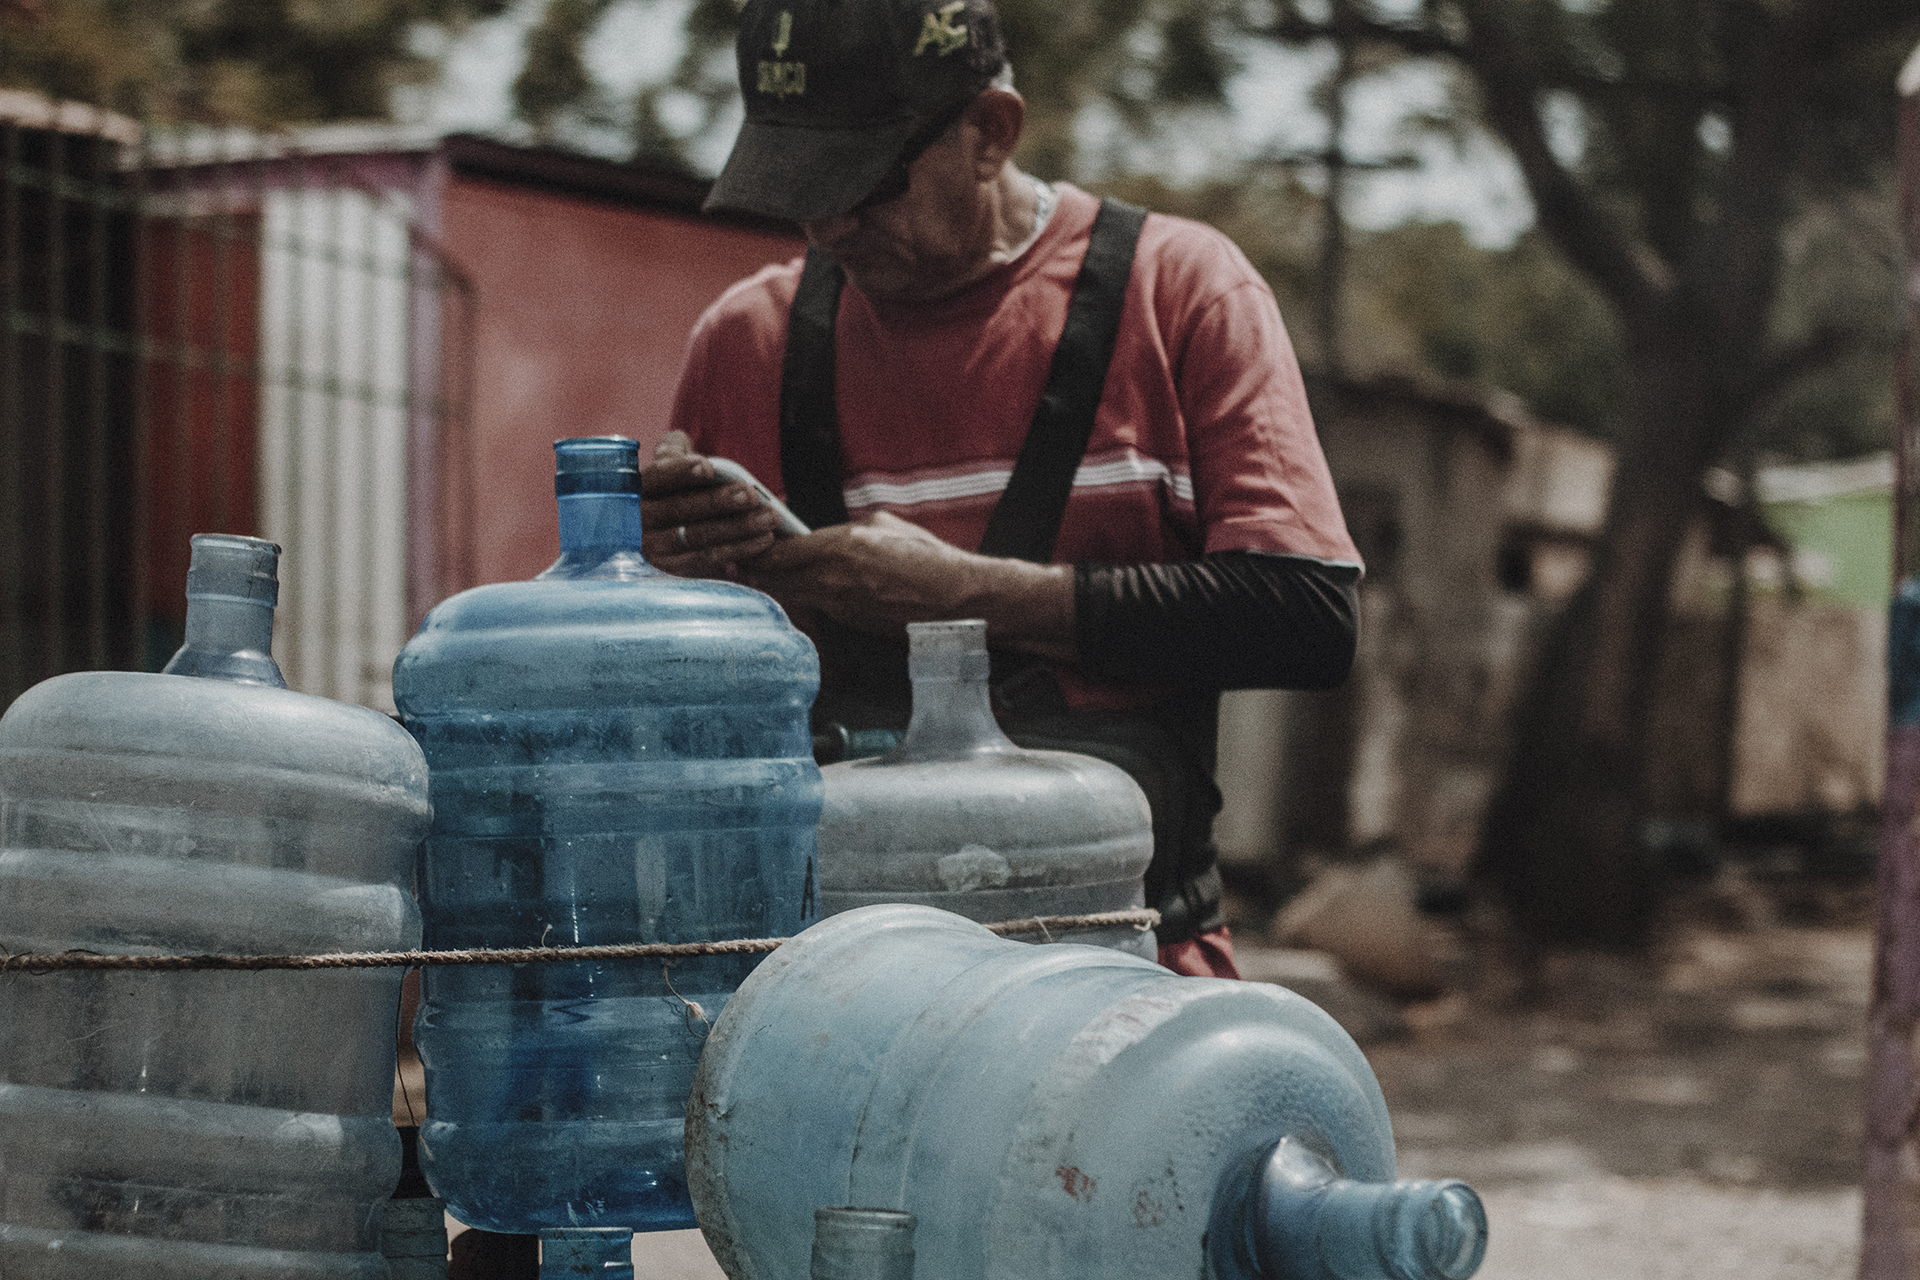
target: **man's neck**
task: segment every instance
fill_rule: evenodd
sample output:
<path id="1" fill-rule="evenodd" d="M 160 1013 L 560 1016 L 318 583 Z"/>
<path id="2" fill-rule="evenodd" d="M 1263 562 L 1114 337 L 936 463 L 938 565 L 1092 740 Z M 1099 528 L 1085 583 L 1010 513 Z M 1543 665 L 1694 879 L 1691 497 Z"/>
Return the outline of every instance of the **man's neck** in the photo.
<path id="1" fill-rule="evenodd" d="M 979 274 L 984 274 L 1018 257 L 1034 238 L 1039 208 L 1039 190 L 1037 182 L 1008 162 L 997 181 L 989 188 L 993 226 L 990 245 Z"/>
<path id="2" fill-rule="evenodd" d="M 941 282 L 937 289 L 916 298 L 901 301 L 933 302 L 955 295 L 1018 257 L 1027 248 L 1033 238 L 1039 204 L 1037 182 L 1008 162 L 994 181 L 983 188 L 976 239 L 976 255 L 970 268 Z"/>

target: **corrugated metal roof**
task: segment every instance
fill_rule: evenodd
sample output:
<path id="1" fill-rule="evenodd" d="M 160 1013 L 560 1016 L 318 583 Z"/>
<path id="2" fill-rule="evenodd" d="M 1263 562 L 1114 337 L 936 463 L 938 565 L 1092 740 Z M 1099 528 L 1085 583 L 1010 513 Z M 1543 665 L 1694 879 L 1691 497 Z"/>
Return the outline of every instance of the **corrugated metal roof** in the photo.
<path id="1" fill-rule="evenodd" d="M 107 138 L 129 146 L 137 145 L 141 139 L 141 125 L 129 117 L 87 104 L 53 99 L 32 91 L 0 88 L 0 122 L 64 133 Z"/>

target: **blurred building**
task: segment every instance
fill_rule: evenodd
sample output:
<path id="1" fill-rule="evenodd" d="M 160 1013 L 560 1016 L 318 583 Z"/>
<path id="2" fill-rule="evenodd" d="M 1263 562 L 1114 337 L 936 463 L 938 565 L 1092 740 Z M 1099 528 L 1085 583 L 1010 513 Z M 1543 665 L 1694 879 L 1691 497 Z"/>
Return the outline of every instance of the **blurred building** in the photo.
<path id="1" fill-rule="evenodd" d="M 1359 651 L 1352 681 L 1332 693 L 1231 693 L 1223 706 L 1222 786 L 1228 800 L 1217 833 L 1229 877 L 1257 895 L 1293 889 L 1313 863 L 1394 855 L 1421 885 L 1457 885 L 1473 859 L 1482 815 L 1500 778 L 1518 705 L 1553 618 L 1585 579 L 1592 542 L 1603 526 L 1614 461 L 1607 445 L 1537 419 L 1515 401 L 1389 379 L 1358 383 L 1309 377 L 1315 417 L 1351 529 L 1366 561 Z M 1762 469 L 1748 505 L 1731 475 L 1712 476 L 1676 573 L 1668 646 L 1655 697 L 1649 789 L 1658 839 L 1710 840 L 1723 812 L 1737 823 L 1857 814 L 1878 804 L 1882 774 L 1890 464 L 1880 458 L 1832 465 Z"/>
<path id="2" fill-rule="evenodd" d="M 329 126 L 270 133 L 200 128 L 153 132 L 110 114 L 11 92 L 0 96 L 0 147 L 9 159 L 0 188 L 0 518 L 7 522 L 0 566 L 0 706 L 34 681 L 74 668 L 158 666 L 179 642 L 188 536 L 200 530 L 260 534 L 284 547 L 276 651 L 294 688 L 390 710 L 390 662 L 428 608 L 463 587 L 536 574 L 558 554 L 550 481 L 554 438 L 620 432 L 651 446 L 661 433 L 690 324 L 729 283 L 802 247 L 791 228 L 697 214 L 706 184 L 675 174 L 458 136 L 444 138 L 388 127 Z"/>

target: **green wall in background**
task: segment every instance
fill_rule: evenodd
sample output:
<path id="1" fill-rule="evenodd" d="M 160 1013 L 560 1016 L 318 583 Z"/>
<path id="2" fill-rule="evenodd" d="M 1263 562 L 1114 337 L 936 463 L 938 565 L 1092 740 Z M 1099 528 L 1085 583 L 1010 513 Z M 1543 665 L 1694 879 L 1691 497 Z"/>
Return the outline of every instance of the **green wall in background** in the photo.
<path id="1" fill-rule="evenodd" d="M 1802 584 L 1811 596 L 1875 608 L 1885 608 L 1890 597 L 1891 553 L 1891 501 L 1889 493 L 1866 491 L 1820 499 L 1765 503 L 1765 520 L 1804 557 L 1814 557 L 1831 567 L 1825 581 L 1813 580 L 1819 575 L 1807 573 Z"/>

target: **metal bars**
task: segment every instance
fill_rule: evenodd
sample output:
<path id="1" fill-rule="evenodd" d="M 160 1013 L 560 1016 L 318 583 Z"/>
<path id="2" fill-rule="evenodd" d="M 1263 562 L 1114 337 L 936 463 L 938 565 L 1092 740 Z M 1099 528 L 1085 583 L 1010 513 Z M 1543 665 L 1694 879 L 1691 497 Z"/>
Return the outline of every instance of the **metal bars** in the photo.
<path id="1" fill-rule="evenodd" d="M 434 485 L 408 468 L 463 431 L 472 292 L 413 221 L 419 185 L 436 172 L 430 154 L 416 151 L 365 169 L 366 155 L 310 154 L 297 136 L 204 127 L 141 131 L 125 120 L 42 102 L 36 111 L 0 94 L 0 465 L 0 708 L 32 683 L 63 671 L 106 667 L 158 669 L 181 640 L 188 537 L 202 530 L 259 534 L 284 546 L 276 651 L 294 688 L 390 710 L 389 666 L 434 584 L 409 581 L 409 564 L 432 570 L 435 550 L 408 544 L 440 529 Z"/>
<path id="2" fill-rule="evenodd" d="M 131 391 L 137 341 L 132 333 L 130 203 L 121 180 L 120 143 L 111 134 L 70 129 L 71 122 L 57 117 L 42 126 L 0 117 L 0 419 L 0 688 L 0 700 L 57 671 L 136 664 L 139 646 L 132 592 L 134 446 Z"/>

